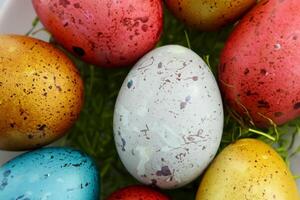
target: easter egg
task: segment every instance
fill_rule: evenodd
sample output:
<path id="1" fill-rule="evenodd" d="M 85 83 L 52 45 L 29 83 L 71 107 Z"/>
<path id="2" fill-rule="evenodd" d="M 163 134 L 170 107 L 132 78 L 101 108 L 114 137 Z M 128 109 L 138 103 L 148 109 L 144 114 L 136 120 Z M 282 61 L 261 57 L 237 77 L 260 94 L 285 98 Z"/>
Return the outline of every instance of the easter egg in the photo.
<path id="1" fill-rule="evenodd" d="M 299 200 L 300 197 L 298 193 L 295 181 L 289 170 L 281 157 L 268 145 L 258 140 L 252 139 L 241 139 L 226 147 L 216 158 L 208 169 L 204 176 L 199 188 L 196 200 L 202 200 L 206 199 L 213 200 L 246 200 L 250 199 L 261 200 L 269 200 L 273 199 L 284 200 Z"/>
<path id="2" fill-rule="evenodd" d="M 166 0 L 167 7 L 172 11 L 172 13 L 182 21 L 188 25 L 194 28 L 205 31 L 209 31 L 218 29 L 228 24 L 237 20 L 256 3 L 256 0 L 242 0 L 244 1 L 236 0 Z"/>
<path id="3" fill-rule="evenodd" d="M 88 62 L 99 66 L 108 67 L 112 67 L 129 66 L 134 63 L 142 56 L 154 47 L 160 37 L 162 30 L 162 4 L 161 0 L 142 1 L 130 0 L 117 0 L 119 1 L 105 0 L 98 1 L 90 0 L 32 0 L 35 9 L 41 21 L 46 28 L 52 35 L 58 43 L 62 44 L 65 48 L 82 59 Z"/>
<path id="4" fill-rule="evenodd" d="M 74 123 L 78 117 L 83 103 L 83 84 L 80 76 L 74 64 L 60 50 L 49 44 L 36 39 L 23 36 L 11 35 L 0 35 L 0 149 L 11 150 L 22 150 L 36 148 L 50 143 L 63 136 L 66 132 Z"/>
<path id="5" fill-rule="evenodd" d="M 155 185 L 161 188 L 177 188 L 189 183 L 199 176 L 213 158 L 219 146 L 223 127 L 223 111 L 220 93 L 215 79 L 209 68 L 201 58 L 191 50 L 181 46 L 169 45 L 155 49 L 143 57 L 134 67 L 127 76 L 119 93 L 115 107 L 114 120 L 114 135 L 118 152 L 123 163 L 129 172 L 137 179 L 143 183 Z"/>
<path id="6" fill-rule="evenodd" d="M 228 40 L 222 53 L 219 74 L 220 86 L 227 104 L 247 120 L 254 123 L 260 127 L 267 127 L 271 125 L 271 121 L 277 125 L 281 125 L 293 119 L 297 118 L 300 114 L 300 56 L 300 16 L 298 13 L 300 6 L 299 1 L 295 0 L 286 1 L 268 0 L 263 0 L 249 13 L 242 20 L 235 29 Z"/>
<path id="7" fill-rule="evenodd" d="M 0 167 L 0 199 L 37 200 L 37 199 L 58 200 L 99 200 L 99 186 L 98 173 L 95 164 L 90 157 L 79 151 L 68 148 L 50 147 L 52 148 L 45 148 L 27 153 L 23 154 L 8 162 Z"/>
<path id="8" fill-rule="evenodd" d="M 149 200 L 169 200 L 169 198 L 168 197 L 149 187 L 143 186 L 128 186 L 130 187 L 126 187 L 119 190 L 110 195 L 106 200 Z"/>

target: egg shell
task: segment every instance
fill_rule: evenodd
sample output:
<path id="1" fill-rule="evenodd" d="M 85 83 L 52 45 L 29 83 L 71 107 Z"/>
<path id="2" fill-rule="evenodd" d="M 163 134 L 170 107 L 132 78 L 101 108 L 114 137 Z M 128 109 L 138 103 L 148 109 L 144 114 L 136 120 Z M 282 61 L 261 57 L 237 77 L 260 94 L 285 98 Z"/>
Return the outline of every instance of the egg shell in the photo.
<path id="1" fill-rule="evenodd" d="M 172 12 L 178 18 L 185 23 L 194 28 L 205 31 L 210 31 L 219 29 L 228 24 L 237 20 L 256 3 L 256 0 L 210 0 L 165 0 L 167 6 Z"/>
<path id="2" fill-rule="evenodd" d="M 70 148 L 50 147 L 26 153 L 21 155 L 1 166 L 0 171 L 0 199 L 37 200 L 37 199 L 58 200 L 99 200 L 99 184 L 97 168 L 91 158 L 79 151 Z"/>
<path id="3" fill-rule="evenodd" d="M 252 139 L 242 139 L 228 146 L 217 156 L 208 169 L 203 178 L 197 194 L 196 200 L 248 200 L 248 199 L 255 200 L 300 200 L 295 181 L 285 163 L 278 153 L 268 145 L 258 140 Z"/>
<path id="4" fill-rule="evenodd" d="M 115 1 L 107 0 L 96 1 L 92 0 L 32 0 L 35 9 L 42 23 L 51 33 L 55 39 L 67 49 L 87 62 L 106 67 L 114 67 L 127 66 L 133 64 L 142 56 L 154 47 L 160 37 L 162 30 L 162 4 L 161 0 L 142 1 L 130 0 L 119 0 Z"/>
<path id="5" fill-rule="evenodd" d="M 22 150 L 36 148 L 50 143 L 64 135 L 74 123 L 78 117 L 83 103 L 83 84 L 77 69 L 69 58 L 61 51 L 50 44 L 39 40 L 28 37 L 15 35 L 0 35 L 0 149 L 11 150 Z"/>
<path id="6" fill-rule="evenodd" d="M 283 124 L 299 116 L 300 114 L 300 91 L 299 87 L 300 83 L 300 17 L 299 13 L 300 6 L 299 1 L 295 0 L 285 1 L 270 0 L 266 1 L 264 0 L 243 18 L 229 38 L 222 53 L 219 74 L 219 78 L 222 91 L 226 100 L 230 107 L 246 118 L 252 121 L 258 126 L 263 127 L 267 127 L 271 125 L 270 120 L 279 125 Z"/>
<path id="7" fill-rule="evenodd" d="M 223 111 L 220 93 L 213 74 L 201 58 L 191 50 L 181 46 L 169 45 L 152 50 L 140 60 L 129 73 L 121 88 L 115 107 L 114 120 L 114 133 L 117 149 L 123 163 L 129 172 L 142 183 L 155 185 L 161 188 L 176 188 L 189 183 L 199 176 L 213 158 L 219 146 L 223 127 Z"/>
<path id="8" fill-rule="evenodd" d="M 106 200 L 150 200 L 169 200 L 169 198 L 168 197 L 149 187 L 137 185 L 138 186 L 129 186 L 118 190 L 109 196 Z"/>

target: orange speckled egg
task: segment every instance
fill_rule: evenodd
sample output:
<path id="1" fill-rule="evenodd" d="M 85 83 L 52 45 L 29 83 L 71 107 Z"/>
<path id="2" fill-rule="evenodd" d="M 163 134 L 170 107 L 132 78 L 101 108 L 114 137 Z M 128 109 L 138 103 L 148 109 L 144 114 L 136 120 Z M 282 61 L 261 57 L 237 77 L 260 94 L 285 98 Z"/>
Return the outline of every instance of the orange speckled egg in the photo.
<path id="1" fill-rule="evenodd" d="M 24 36 L 10 35 L 0 35 L 0 149 L 9 150 L 24 150 L 36 148 L 50 143 L 63 136 L 66 132 L 73 124 L 78 117 L 83 103 L 83 83 L 77 70 L 71 61 L 59 50 L 50 44 L 39 40 Z"/>
<path id="2" fill-rule="evenodd" d="M 243 14 L 256 3 L 256 0 L 165 0 L 168 7 L 176 17 L 177 17 L 182 21 L 192 27 L 205 31 L 209 31 L 218 29 L 228 24 L 228 23 L 236 21 Z"/>

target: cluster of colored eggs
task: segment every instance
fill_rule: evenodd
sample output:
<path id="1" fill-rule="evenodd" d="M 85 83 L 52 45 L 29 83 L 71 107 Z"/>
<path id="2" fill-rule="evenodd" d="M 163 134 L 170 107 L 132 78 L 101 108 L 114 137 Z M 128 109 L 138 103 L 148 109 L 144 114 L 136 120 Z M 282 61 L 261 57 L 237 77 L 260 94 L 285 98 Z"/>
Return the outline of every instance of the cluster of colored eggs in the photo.
<path id="1" fill-rule="evenodd" d="M 161 0 L 142 1 L 126 0 L 128 1 L 32 0 L 33 4 L 41 21 L 57 42 L 66 49 L 87 62 L 104 67 L 122 67 L 136 63 L 123 83 L 116 104 L 114 116 L 114 129 L 116 146 L 121 159 L 127 170 L 138 180 L 147 185 L 154 185 L 163 189 L 169 189 L 181 187 L 193 181 L 211 164 L 204 176 L 198 191 L 196 200 L 255 199 L 269 199 L 298 200 L 299 196 L 294 180 L 283 160 L 271 147 L 255 139 L 242 139 L 228 146 L 212 161 L 219 147 L 223 129 L 223 109 L 221 96 L 217 82 L 206 63 L 192 50 L 176 45 L 164 46 L 151 51 L 159 40 L 162 30 L 162 4 Z M 261 127 L 267 127 L 274 123 L 280 125 L 295 118 L 300 115 L 300 95 L 298 87 L 300 79 L 298 54 L 300 50 L 299 34 L 300 20 L 297 14 L 299 6 L 296 0 L 285 1 L 265 0 L 256 5 L 238 24 L 228 40 L 222 53 L 219 74 L 220 87 L 224 98 L 230 107 L 251 123 Z M 26 150 L 38 148 L 48 144 L 63 136 L 76 120 L 83 105 L 83 83 L 75 66 L 64 53 L 50 44 L 28 37 L 12 35 L 2 35 L 0 41 L 0 149 L 9 150 Z M 45 148 L 24 154 L 8 162 L 0 168 L 0 199 L 97 199 L 99 195 L 98 173 L 94 162 L 84 153 L 68 148 Z M 167 7 L 182 21 L 201 30 L 214 30 L 236 20 L 256 3 L 256 0 L 238 1 L 224 1 L 166 0 Z M 132 186 L 118 191 L 110 196 L 108 200 L 122 199 L 165 200 L 170 199 L 156 191 L 145 186 Z"/>

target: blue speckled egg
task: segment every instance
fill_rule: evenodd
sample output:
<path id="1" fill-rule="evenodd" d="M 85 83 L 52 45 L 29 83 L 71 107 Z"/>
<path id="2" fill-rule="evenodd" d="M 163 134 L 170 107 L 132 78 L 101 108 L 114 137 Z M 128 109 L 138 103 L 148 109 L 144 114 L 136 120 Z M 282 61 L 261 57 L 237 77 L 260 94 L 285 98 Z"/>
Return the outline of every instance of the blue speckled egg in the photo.
<path id="1" fill-rule="evenodd" d="M 27 153 L 21 155 L 3 165 L 0 169 L 0 199 L 3 200 L 67 200 L 94 200 L 99 199 L 99 186 L 98 173 L 95 164 L 90 157 L 79 151 L 68 148 L 63 148 L 54 147 L 50 148 L 45 148 Z"/>

